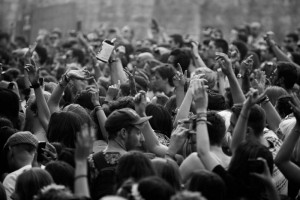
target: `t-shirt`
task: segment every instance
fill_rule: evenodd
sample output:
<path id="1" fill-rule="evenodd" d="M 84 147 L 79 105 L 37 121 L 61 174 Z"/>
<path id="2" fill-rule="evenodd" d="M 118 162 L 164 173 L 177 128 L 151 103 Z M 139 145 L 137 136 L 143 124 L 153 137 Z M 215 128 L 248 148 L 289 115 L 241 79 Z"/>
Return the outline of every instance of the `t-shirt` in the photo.
<path id="1" fill-rule="evenodd" d="M 205 167 L 201 160 L 202 159 L 199 159 L 198 155 L 195 151 L 194 153 L 191 153 L 183 162 L 180 166 L 179 171 L 180 169 L 180 173 L 184 182 L 188 180 L 193 172 L 196 170 L 203 169 L 205 169 Z M 220 155 L 220 153 L 216 152 L 212 152 L 212 156 L 217 160 L 220 165 L 226 169 L 228 168 L 230 161 L 231 157 L 227 156 L 224 154 Z"/>
<path id="2" fill-rule="evenodd" d="M 90 186 L 90 187 L 92 199 L 99 199 L 104 196 L 109 195 L 113 195 L 115 192 L 115 171 L 118 161 L 121 156 L 122 155 L 118 152 L 105 152 L 101 151 L 96 153 L 89 156 L 88 159 Z"/>
<path id="3" fill-rule="evenodd" d="M 7 200 L 11 200 L 11 196 L 15 190 L 15 187 L 16 181 L 19 175 L 23 173 L 25 171 L 31 168 L 33 166 L 29 165 L 27 165 L 11 173 L 6 176 L 3 182 L 3 186 L 4 186 L 6 192 Z"/>
<path id="4" fill-rule="evenodd" d="M 277 190 L 281 195 L 287 195 L 288 187 L 288 182 L 287 180 L 275 164 L 274 166 L 272 176 L 274 182 Z M 268 149 L 272 154 L 274 160 L 276 156 L 279 151 L 282 144 L 282 142 L 275 134 L 275 133 L 269 131 L 264 133 L 264 138 L 268 141 L 269 145 Z"/>

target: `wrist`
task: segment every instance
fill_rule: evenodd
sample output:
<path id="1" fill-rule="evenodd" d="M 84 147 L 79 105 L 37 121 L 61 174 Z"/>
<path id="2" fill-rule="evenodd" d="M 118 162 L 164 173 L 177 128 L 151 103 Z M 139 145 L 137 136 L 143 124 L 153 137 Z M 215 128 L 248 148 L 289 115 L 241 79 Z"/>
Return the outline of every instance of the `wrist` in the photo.
<path id="1" fill-rule="evenodd" d="M 197 115 L 199 113 L 206 113 L 207 112 L 207 108 L 201 107 L 203 108 L 197 108 L 196 111 Z"/>
<path id="2" fill-rule="evenodd" d="M 101 106 L 99 101 L 95 101 L 97 102 L 92 102 L 94 107 L 99 106 Z"/>

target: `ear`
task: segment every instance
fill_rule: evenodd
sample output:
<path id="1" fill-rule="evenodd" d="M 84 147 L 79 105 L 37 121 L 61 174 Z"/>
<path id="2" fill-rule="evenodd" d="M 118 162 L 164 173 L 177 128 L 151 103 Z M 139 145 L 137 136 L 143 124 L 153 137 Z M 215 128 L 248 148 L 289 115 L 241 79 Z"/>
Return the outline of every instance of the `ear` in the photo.
<path id="1" fill-rule="evenodd" d="M 253 129 L 252 128 L 248 126 L 246 132 L 248 135 L 253 135 Z"/>
<path id="2" fill-rule="evenodd" d="M 123 139 L 127 138 L 127 134 L 128 134 L 126 129 L 124 128 L 123 127 L 120 131 L 119 136 L 120 134 L 121 139 L 125 140 Z"/>

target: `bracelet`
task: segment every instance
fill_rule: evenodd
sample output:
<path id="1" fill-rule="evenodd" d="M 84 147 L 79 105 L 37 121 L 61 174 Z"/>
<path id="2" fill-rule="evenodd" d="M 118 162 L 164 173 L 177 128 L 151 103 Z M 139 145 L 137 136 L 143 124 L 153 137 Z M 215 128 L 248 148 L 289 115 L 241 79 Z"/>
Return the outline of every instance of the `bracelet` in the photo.
<path id="1" fill-rule="evenodd" d="M 82 174 L 84 175 L 79 175 L 74 178 L 74 180 L 76 180 L 82 178 L 86 178 L 88 176 L 86 175 Z"/>
<path id="2" fill-rule="evenodd" d="M 99 105 L 95 105 L 94 108 L 94 109 L 98 107 L 101 107 L 100 103 Z"/>
<path id="3" fill-rule="evenodd" d="M 33 83 L 30 87 L 30 88 L 36 89 L 40 87 L 40 84 L 38 83 Z"/>
<path id="4" fill-rule="evenodd" d="M 98 107 L 97 105 L 94 109 L 96 113 L 97 112 L 101 110 L 103 110 L 103 109 L 100 105 Z"/>
<path id="5" fill-rule="evenodd" d="M 270 100 L 266 95 L 266 98 L 260 103 L 263 105 L 264 105 L 269 102 L 270 102 Z"/>

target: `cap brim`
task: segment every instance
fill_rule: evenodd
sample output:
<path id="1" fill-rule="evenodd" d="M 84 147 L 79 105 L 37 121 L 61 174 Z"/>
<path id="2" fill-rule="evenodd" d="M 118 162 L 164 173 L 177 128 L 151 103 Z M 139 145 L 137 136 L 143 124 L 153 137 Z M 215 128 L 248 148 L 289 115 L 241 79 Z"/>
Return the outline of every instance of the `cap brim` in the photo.
<path id="1" fill-rule="evenodd" d="M 152 116 L 147 116 L 149 117 L 142 117 L 137 121 L 131 124 L 136 125 L 141 125 L 146 122 L 149 121 L 150 118 L 151 120 Z"/>

